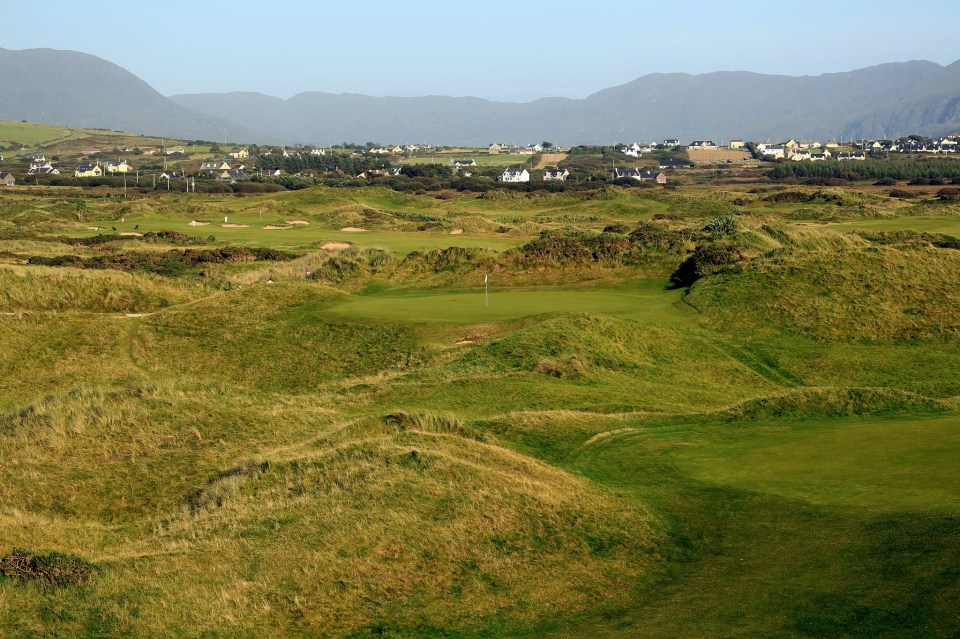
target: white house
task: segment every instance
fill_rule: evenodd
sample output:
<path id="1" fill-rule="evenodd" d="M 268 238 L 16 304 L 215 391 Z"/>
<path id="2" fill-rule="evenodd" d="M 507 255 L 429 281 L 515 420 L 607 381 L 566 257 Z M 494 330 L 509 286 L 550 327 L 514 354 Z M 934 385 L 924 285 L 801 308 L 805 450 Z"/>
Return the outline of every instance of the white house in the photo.
<path id="1" fill-rule="evenodd" d="M 661 172 L 655 172 L 648 170 L 642 170 L 634 168 L 626 169 L 620 169 L 614 168 L 612 174 L 614 179 L 627 178 L 631 178 L 640 181 L 654 181 L 660 184 L 666 183 L 667 179 L 665 174 Z"/>
<path id="2" fill-rule="evenodd" d="M 770 146 L 762 144 L 757 147 L 765 157 L 782 158 L 786 156 L 786 148 L 782 146 Z"/>
<path id="3" fill-rule="evenodd" d="M 121 160 L 117 162 L 107 162 L 105 168 L 107 173 L 126 173 L 135 171 L 134 167 L 124 160 Z"/>
<path id="4" fill-rule="evenodd" d="M 547 169 L 543 176 L 543 181 L 564 181 L 569 175 L 569 171 L 565 169 Z"/>
<path id="5" fill-rule="evenodd" d="M 513 169 L 507 168 L 498 179 L 503 182 L 530 182 L 530 173 L 525 169 Z"/>

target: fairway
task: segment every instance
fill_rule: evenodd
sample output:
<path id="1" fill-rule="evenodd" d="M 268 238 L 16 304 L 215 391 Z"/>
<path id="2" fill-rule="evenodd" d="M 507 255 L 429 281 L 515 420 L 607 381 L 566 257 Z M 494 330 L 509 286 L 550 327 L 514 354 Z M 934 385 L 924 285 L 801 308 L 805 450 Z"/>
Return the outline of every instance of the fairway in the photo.
<path id="1" fill-rule="evenodd" d="M 197 217 L 210 223 L 202 226 L 190 226 L 190 218 L 160 216 L 132 217 L 124 221 L 102 220 L 85 225 L 79 236 L 93 236 L 116 228 L 118 232 L 155 232 L 170 230 L 204 238 L 212 235 L 220 242 L 253 246 L 266 246 L 287 249 L 298 249 L 322 246 L 325 242 L 347 242 L 362 247 L 374 247 L 405 254 L 413 251 L 452 247 L 485 248 L 501 251 L 521 245 L 526 239 L 521 236 L 454 234 L 440 231 L 424 232 L 410 232 L 375 230 L 356 232 L 328 228 L 315 223 L 304 225 L 288 225 L 287 221 L 293 217 L 278 217 L 274 214 L 261 216 L 249 214 L 227 215 L 228 224 L 249 225 L 244 227 L 230 226 L 224 227 L 223 216 L 214 219 L 209 214 Z M 270 226 L 289 226 L 289 228 L 273 229 L 263 228 Z M 85 227 L 100 226 L 100 232 Z"/>
<path id="2" fill-rule="evenodd" d="M 892 231 L 911 230 L 921 232 L 942 233 L 956 236 L 960 236 L 960 216 L 910 216 L 888 219 L 880 219 L 862 220 L 832 224 L 827 227 L 835 231 L 842 232 L 858 230 L 885 231 Z"/>
<path id="3" fill-rule="evenodd" d="M 326 313 L 344 318 L 414 322 L 432 322 L 477 323 L 507 320 L 543 314 L 581 312 L 602 314 L 653 321 L 666 321 L 680 316 L 681 312 L 673 305 L 683 297 L 681 291 L 666 289 L 661 281 L 639 281 L 616 287 L 604 287 L 569 289 L 545 289 L 501 291 L 492 286 L 488 305 L 483 290 L 450 293 L 422 292 L 403 294 L 356 296 L 326 309 Z"/>
<path id="4" fill-rule="evenodd" d="M 748 436 L 698 447 L 679 449 L 673 457 L 678 466 L 701 480 L 823 504 L 863 507 L 873 510 L 907 510 L 960 512 L 960 467 L 956 462 L 960 457 L 960 416 L 898 419 L 880 419 L 807 423 L 766 433 L 751 432 Z"/>

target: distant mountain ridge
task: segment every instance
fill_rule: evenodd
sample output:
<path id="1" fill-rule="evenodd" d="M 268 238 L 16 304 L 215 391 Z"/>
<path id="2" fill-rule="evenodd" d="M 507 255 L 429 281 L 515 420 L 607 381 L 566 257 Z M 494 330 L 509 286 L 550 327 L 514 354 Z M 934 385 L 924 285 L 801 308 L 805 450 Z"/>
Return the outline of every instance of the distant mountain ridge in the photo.
<path id="1" fill-rule="evenodd" d="M 220 139 L 226 127 L 232 135 L 253 139 L 253 134 L 235 123 L 186 109 L 158 92 L 129 71 L 95 56 L 77 52 L 47 49 L 10 50 L 0 48 L 0 119 L 27 120 L 85 128 L 101 128 L 190 139 Z"/>
<path id="2" fill-rule="evenodd" d="M 910 134 L 938 135 L 960 130 L 960 60 L 944 67 L 926 60 L 885 64 L 847 72 L 797 77 L 736 71 L 692 75 L 681 73 L 651 74 L 581 99 L 546 98 L 526 103 L 497 102 L 471 97 L 374 97 L 356 94 L 302 93 L 285 100 L 258 93 L 187 94 L 164 97 L 136 76 L 111 63 L 87 54 L 46 49 L 15 51 L 0 49 L 0 117 L 190 138 L 219 139 L 227 128 L 230 139 L 245 142 L 331 144 L 342 142 L 424 142 L 438 144 L 483 146 L 495 141 L 519 143 L 546 140 L 565 145 L 661 140 L 665 138 L 726 140 L 736 138 L 760 140 L 893 137 Z"/>

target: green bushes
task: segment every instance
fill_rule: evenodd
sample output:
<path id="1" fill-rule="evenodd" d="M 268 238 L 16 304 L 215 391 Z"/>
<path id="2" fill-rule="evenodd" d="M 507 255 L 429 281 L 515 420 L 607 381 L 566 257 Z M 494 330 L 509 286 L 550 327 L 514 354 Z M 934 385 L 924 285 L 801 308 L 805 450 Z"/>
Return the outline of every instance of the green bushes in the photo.
<path id="1" fill-rule="evenodd" d="M 361 275 L 378 272 L 391 261 L 391 256 L 388 252 L 381 249 L 365 249 L 351 248 L 329 257 L 318 265 L 316 269 L 309 275 L 310 279 L 323 281 L 342 282 Z"/>
<path id="2" fill-rule="evenodd" d="M 892 189 L 889 193 L 889 197 L 894 198 L 906 199 L 911 198 L 915 198 L 916 194 L 910 191 L 902 189 Z"/>
<path id="3" fill-rule="evenodd" d="M 34 265 L 98 269 L 111 269 L 127 271 L 145 271 L 165 275 L 179 275 L 185 270 L 202 264 L 253 261 L 288 261 L 294 258 L 294 254 L 270 248 L 250 247 L 227 247 L 199 250 L 173 250 L 161 253 L 127 252 L 110 253 L 86 258 L 74 255 L 64 255 L 52 257 L 40 256 L 33 256 L 28 259 L 28 263 Z"/>
<path id="4" fill-rule="evenodd" d="M 728 215 L 724 215 L 711 220 L 708 224 L 704 226 L 703 231 L 715 237 L 734 234 L 737 230 L 738 224 L 736 219 Z"/>
<path id="5" fill-rule="evenodd" d="M 96 567 L 82 558 L 62 552 L 33 553 L 19 548 L 15 548 L 0 560 L 0 576 L 23 583 L 32 583 L 43 586 L 58 588 L 83 585 L 96 573 Z"/>
<path id="6" fill-rule="evenodd" d="M 745 258 L 744 247 L 738 243 L 723 242 L 698 246 L 688 258 L 684 260 L 670 278 L 671 283 L 678 287 L 688 287 L 698 280 L 723 268 L 741 261 Z"/>
<path id="7" fill-rule="evenodd" d="M 623 260 L 630 258 L 634 243 L 631 237 L 625 237 L 618 233 L 603 233 L 596 235 L 580 232 L 553 232 L 547 231 L 518 249 L 521 255 L 529 261 L 540 263 L 545 262 L 559 264 L 595 261 Z"/>
<path id="8" fill-rule="evenodd" d="M 774 180 L 801 179 L 818 179 L 841 178 L 847 179 L 874 180 L 885 178 L 896 180 L 932 179 L 947 180 L 960 177 L 960 162 L 946 159 L 928 159 L 920 160 L 908 158 L 899 159 L 870 159 L 864 162 L 842 162 L 836 161 L 814 162 L 791 162 L 777 165 L 767 175 Z"/>

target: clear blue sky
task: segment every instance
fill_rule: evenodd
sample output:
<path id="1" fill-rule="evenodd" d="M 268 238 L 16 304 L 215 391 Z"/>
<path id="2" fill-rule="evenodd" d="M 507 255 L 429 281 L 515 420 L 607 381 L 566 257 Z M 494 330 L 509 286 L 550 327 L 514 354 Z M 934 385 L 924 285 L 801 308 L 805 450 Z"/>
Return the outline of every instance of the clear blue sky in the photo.
<path id="1" fill-rule="evenodd" d="M 958 0 L 799 0 L 794 2 L 729 0 L 613 3 L 555 0 L 551 2 L 415 1 L 311 2 L 294 0 L 203 2 L 177 0 L 87 3 L 62 0 L 0 0 L 0 48 L 17 49 L 44 47 L 81 51 L 102 57 L 133 72 L 165 95 L 198 92 L 257 91 L 285 98 L 302 91 L 353 92 L 375 95 L 471 95 L 491 99 L 524 101 L 547 96 L 579 97 L 656 72 L 701 73 L 725 69 L 804 76 L 849 70 L 886 62 L 926 59 L 946 65 L 960 58 L 960 7 Z"/>

